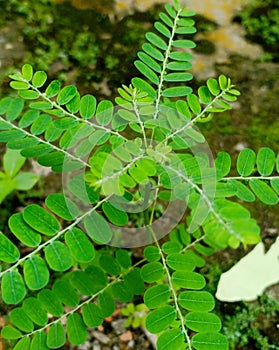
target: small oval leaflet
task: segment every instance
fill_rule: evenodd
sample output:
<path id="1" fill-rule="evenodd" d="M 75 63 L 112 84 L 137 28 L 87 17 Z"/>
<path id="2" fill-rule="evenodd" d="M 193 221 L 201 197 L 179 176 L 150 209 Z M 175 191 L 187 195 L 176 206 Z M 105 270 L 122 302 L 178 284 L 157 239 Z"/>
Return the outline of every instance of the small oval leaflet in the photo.
<path id="1" fill-rule="evenodd" d="M 162 278 L 164 273 L 163 265 L 159 262 L 150 262 L 152 263 L 145 264 L 141 269 L 141 275 L 144 281 L 150 283 L 156 282 Z"/>
<path id="2" fill-rule="evenodd" d="M 195 272 L 191 272 L 185 271 L 187 272 L 177 271 L 173 273 L 172 278 L 173 282 L 177 285 L 184 288 L 198 290 L 203 288 L 206 284 L 204 277 L 202 275 Z"/>
<path id="3" fill-rule="evenodd" d="M 48 208 L 57 215 L 62 218 L 66 220 L 71 220 L 75 219 L 78 215 L 79 211 L 76 205 L 73 201 L 66 197 L 61 194 L 56 193 L 52 193 L 54 194 L 50 194 L 46 199 L 45 202 Z"/>
<path id="4" fill-rule="evenodd" d="M 62 303 L 68 306 L 74 307 L 78 305 L 80 300 L 80 298 L 78 295 L 75 290 L 68 281 L 64 280 L 57 280 L 53 285 L 52 289 L 53 291 L 58 297 Z"/>
<path id="5" fill-rule="evenodd" d="M 215 301 L 213 296 L 208 292 L 204 291 L 185 291 L 181 292 L 178 299 L 179 305 L 186 309 L 190 311 L 196 311 L 205 312 L 212 311 L 215 305 Z"/>
<path id="6" fill-rule="evenodd" d="M 95 249 L 94 247 L 85 233 L 81 230 L 77 228 L 74 228 L 66 232 L 65 239 L 65 240 L 67 244 L 74 259 L 81 263 L 88 263 L 94 259 L 95 255 Z"/>
<path id="7" fill-rule="evenodd" d="M 0 260 L 8 263 L 12 263 L 16 262 L 19 258 L 20 257 L 20 253 L 18 249 L 4 234 L 0 232 Z"/>
<path id="8" fill-rule="evenodd" d="M 39 88 L 43 86 L 47 79 L 47 74 L 43 71 L 37 71 L 33 76 L 32 81 L 32 85 L 37 88 Z"/>
<path id="9" fill-rule="evenodd" d="M 75 96 L 77 92 L 77 90 L 75 86 L 71 85 L 67 86 L 65 86 L 59 93 L 57 99 L 58 104 L 60 105 L 64 105 L 70 102 Z"/>
<path id="10" fill-rule="evenodd" d="M 30 350 L 39 350 L 37 349 L 44 350 L 49 350 L 48 346 L 47 348 L 46 339 L 47 337 L 45 332 L 44 331 L 40 331 L 35 333 L 32 339 L 31 346 Z"/>
<path id="11" fill-rule="evenodd" d="M 95 97 L 92 95 L 88 94 L 83 96 L 82 97 L 80 100 L 80 106 L 79 106 L 81 118 L 82 117 L 86 119 L 89 119 L 93 117 L 96 110 L 97 101 Z"/>
<path id="12" fill-rule="evenodd" d="M 60 348 L 61 347 L 65 344 L 66 340 L 66 338 L 64 328 L 60 322 L 55 322 L 50 328 L 47 334 L 47 346 L 52 349 Z"/>
<path id="13" fill-rule="evenodd" d="M 10 271 L 6 273 L 5 273 L 2 279 L 1 290 L 2 288 L 2 298 L 5 303 L 9 305 L 15 305 L 21 302 L 24 298 L 26 294 L 26 288 L 22 277 L 20 273 L 16 271 Z"/>
<path id="14" fill-rule="evenodd" d="M 73 264 L 73 260 L 71 256 L 69 248 L 66 245 L 59 241 L 54 241 L 45 248 L 45 257 L 48 264 L 52 270 L 57 271 L 65 271 L 69 269 L 72 265 Z"/>
<path id="15" fill-rule="evenodd" d="M 160 350 L 172 350 L 177 349 L 182 350 L 185 346 L 184 340 L 184 336 L 181 329 L 180 328 L 176 329 L 169 330 L 163 333 L 158 337 L 157 344 L 157 349 Z"/>
<path id="16" fill-rule="evenodd" d="M 99 214 L 95 212 L 90 213 L 92 214 L 87 215 L 84 221 L 84 224 L 87 232 L 91 239 L 97 243 L 105 244 L 109 242 L 111 240 L 112 236 L 112 232 L 108 224 L 104 218 Z"/>
<path id="17" fill-rule="evenodd" d="M 207 332 L 218 332 L 221 328 L 221 322 L 220 318 L 216 315 L 212 313 L 202 312 L 191 312 L 186 315 L 185 319 L 185 323 L 187 327 L 196 332 L 204 333 Z"/>
<path id="18" fill-rule="evenodd" d="M 23 217 L 26 223 L 34 229 L 41 233 L 46 234 L 44 235 L 52 236 L 58 232 L 60 228 L 59 222 L 47 211 L 43 208 L 38 205 L 34 204 L 31 204 L 25 208 L 23 213 Z"/>
<path id="19" fill-rule="evenodd" d="M 11 230 L 18 239 L 26 245 L 30 247 L 35 247 L 39 245 L 41 241 L 41 236 L 38 232 L 34 230 L 28 225 L 27 225 L 23 219 L 22 214 L 17 213 L 11 216 L 8 223 Z"/>
<path id="20" fill-rule="evenodd" d="M 227 350 L 229 349 L 229 345 L 227 340 L 225 336 L 221 334 L 217 333 L 198 333 L 193 336 L 192 340 L 193 346 L 194 346 L 196 350 Z"/>
<path id="21" fill-rule="evenodd" d="M 248 148 L 244 148 L 239 154 L 237 160 L 237 170 L 240 175 L 246 177 L 244 176 L 248 176 L 254 171 L 256 159 L 256 155 L 254 151 Z"/>
<path id="22" fill-rule="evenodd" d="M 83 343 L 86 340 L 87 336 L 87 332 L 86 327 L 80 315 L 76 313 L 73 313 L 67 318 L 66 325 L 67 332 L 68 338 L 71 343 L 75 345 L 79 345 Z"/>
<path id="23" fill-rule="evenodd" d="M 25 299 L 23 303 L 23 308 L 25 312 L 32 321 L 36 324 L 40 326 L 42 326 L 46 325 L 48 321 L 48 317 L 46 312 L 42 309 L 42 306 L 38 299 L 33 297 L 28 297 L 30 298 Z"/>
<path id="24" fill-rule="evenodd" d="M 34 326 L 33 323 L 22 308 L 19 307 L 12 310 L 9 315 L 10 316 L 10 320 L 13 324 L 15 326 L 21 330 L 27 333 L 29 333 L 33 331 L 34 330 Z"/>
<path id="25" fill-rule="evenodd" d="M 144 302 L 148 308 L 155 308 L 164 304 L 167 303 L 170 297 L 170 293 L 169 286 L 164 284 L 160 284 L 158 285 L 152 286 L 151 288 L 147 289 L 147 290 L 144 295 Z"/>
<path id="26" fill-rule="evenodd" d="M 49 272 L 44 260 L 41 257 L 37 256 L 33 256 L 26 260 L 23 266 L 24 279 L 25 279 L 26 284 L 30 290 L 38 290 L 46 286 L 49 280 Z"/>
<path id="27" fill-rule="evenodd" d="M 39 292 L 37 297 L 43 308 L 47 311 L 52 315 L 56 317 L 60 317 L 63 313 L 64 309 L 57 295 L 52 291 L 48 289 L 43 289 L 43 290 Z"/>
<path id="28" fill-rule="evenodd" d="M 155 334 L 160 332 L 164 330 L 175 320 L 176 316 L 176 312 L 174 308 L 174 307 L 167 305 L 159 308 L 149 313 L 146 319 L 146 327 L 148 331 Z"/>

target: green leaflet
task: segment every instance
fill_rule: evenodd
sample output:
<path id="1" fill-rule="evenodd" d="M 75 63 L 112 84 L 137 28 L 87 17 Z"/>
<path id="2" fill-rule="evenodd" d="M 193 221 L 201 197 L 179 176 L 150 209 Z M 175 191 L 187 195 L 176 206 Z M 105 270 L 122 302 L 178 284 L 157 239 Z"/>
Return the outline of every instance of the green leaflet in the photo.
<path id="1" fill-rule="evenodd" d="M 242 176 L 248 176 L 254 171 L 256 159 L 256 155 L 254 151 L 248 148 L 244 148 L 239 154 L 237 160 L 237 169 L 238 173 Z"/>
<path id="2" fill-rule="evenodd" d="M 8 325 L 2 328 L 1 334 L 2 338 L 7 339 L 11 339 L 9 340 L 15 339 L 19 339 L 22 335 L 22 333 L 13 327 L 9 325 Z"/>
<path id="3" fill-rule="evenodd" d="M 247 202 L 251 202 L 255 201 L 256 198 L 252 191 L 249 188 L 239 181 L 235 180 L 229 180 L 229 182 L 233 184 L 233 185 L 236 189 L 236 196 L 241 199 Z"/>
<path id="4" fill-rule="evenodd" d="M 153 83 L 157 85 L 158 83 L 159 85 L 159 79 L 157 75 L 144 63 L 141 61 L 137 60 L 136 62 L 135 60 L 135 65 L 138 70 L 148 79 Z"/>
<path id="5" fill-rule="evenodd" d="M 100 294 L 98 298 L 98 305 L 99 309 L 98 313 L 104 318 L 111 316 L 114 313 L 115 309 L 115 302 L 111 294 L 106 292 L 104 292 Z"/>
<path id="6" fill-rule="evenodd" d="M 15 271 L 10 271 L 6 273 L 5 273 L 2 279 L 1 290 L 2 288 L 2 297 L 3 301 L 7 304 L 11 304 L 15 305 L 21 302 L 24 298 L 26 294 L 26 288 L 21 275 L 19 272 Z"/>
<path id="7" fill-rule="evenodd" d="M 14 350 L 28 350 L 30 349 L 30 345 L 31 341 L 29 337 L 25 337 L 23 338 L 15 345 Z"/>
<path id="8" fill-rule="evenodd" d="M 158 248 L 154 246 L 149 246 L 144 249 L 144 255 L 146 259 L 150 262 L 152 262 L 160 260 L 160 252 Z"/>
<path id="9" fill-rule="evenodd" d="M 32 339 L 30 350 L 49 350 L 46 343 L 47 337 L 45 332 L 41 331 L 42 332 L 36 332 Z"/>
<path id="10" fill-rule="evenodd" d="M 47 79 L 47 74 L 43 71 L 37 71 L 33 76 L 32 81 L 32 85 L 37 88 L 39 88 L 43 86 Z"/>
<path id="11" fill-rule="evenodd" d="M 194 260 L 190 259 L 186 255 L 178 253 L 168 255 L 166 261 L 168 266 L 174 270 L 183 271 L 193 271 L 196 266 Z"/>
<path id="12" fill-rule="evenodd" d="M 38 290 L 46 286 L 49 280 L 49 272 L 44 260 L 41 257 L 37 256 L 33 256 L 24 262 L 24 263 L 23 267 L 24 279 L 27 286 L 30 290 Z"/>
<path id="13" fill-rule="evenodd" d="M 187 327 L 196 332 L 206 333 L 207 332 L 218 332 L 221 328 L 221 322 L 220 318 L 216 315 L 211 313 L 203 312 L 191 312 L 186 315 L 185 319 L 185 323 Z"/>
<path id="14" fill-rule="evenodd" d="M 45 91 L 46 96 L 49 98 L 51 98 L 55 96 L 59 93 L 61 84 L 58 80 L 53 80 L 48 86 Z"/>
<path id="15" fill-rule="evenodd" d="M 148 283 L 153 283 L 163 278 L 164 272 L 163 265 L 159 262 L 150 262 L 152 263 L 145 264 L 141 269 L 141 275 L 144 281 Z"/>
<path id="16" fill-rule="evenodd" d="M 217 80 L 213 78 L 209 78 L 206 83 L 209 90 L 212 95 L 217 96 L 220 92 L 220 88 Z"/>
<path id="17" fill-rule="evenodd" d="M 227 340 L 225 336 L 218 333 L 213 333 L 209 332 L 211 333 L 200 333 L 193 336 L 192 341 L 193 345 L 196 350 L 227 350 L 229 349 L 229 345 Z"/>
<path id="18" fill-rule="evenodd" d="M 145 291 L 145 287 L 144 282 L 141 276 L 141 272 L 139 268 L 135 268 L 129 272 L 126 274 L 125 274 L 123 278 L 128 289 L 135 295 L 140 295 Z"/>
<path id="19" fill-rule="evenodd" d="M 65 239 L 66 243 L 69 248 L 72 255 L 75 260 L 81 263 L 87 263 L 93 260 L 95 256 L 95 251 L 94 247 L 84 232 L 77 228 L 74 228 L 66 232 Z"/>
<path id="20" fill-rule="evenodd" d="M 75 86 L 69 85 L 70 86 L 65 86 L 59 93 L 57 97 L 57 103 L 60 105 L 64 105 L 68 103 L 76 96 L 77 90 Z"/>
<path id="21" fill-rule="evenodd" d="M 182 271 L 177 271 L 172 274 L 172 278 L 173 282 L 174 283 L 178 286 L 184 288 L 198 290 L 203 288 L 206 284 L 204 277 L 202 275 L 195 272 L 190 272 L 186 271 L 180 272 Z"/>
<path id="22" fill-rule="evenodd" d="M 36 119 L 32 125 L 30 130 L 33 135 L 40 135 L 45 131 L 52 120 L 52 118 L 47 114 L 40 114 Z"/>
<path id="23" fill-rule="evenodd" d="M 157 344 L 157 349 L 160 350 L 172 350 L 176 349 L 177 350 L 181 350 L 185 349 L 184 335 L 183 334 L 180 328 L 176 329 L 169 330 L 163 333 L 158 337 Z"/>
<path id="24" fill-rule="evenodd" d="M 107 283 L 103 281 L 99 278 L 97 280 L 97 276 L 92 273 L 92 274 L 87 271 L 86 272 L 82 271 L 74 271 L 70 274 L 71 278 L 70 282 L 73 286 L 75 288 L 79 291 L 84 295 L 92 295 L 98 292 L 103 289 L 106 285 Z"/>
<path id="25" fill-rule="evenodd" d="M 167 303 L 170 297 L 170 293 L 169 286 L 164 284 L 160 284 L 158 285 L 152 286 L 151 288 L 147 289 L 147 290 L 144 295 L 144 301 L 145 305 L 149 308 L 156 308 Z"/>
<path id="26" fill-rule="evenodd" d="M 180 306 L 187 310 L 194 311 L 205 312 L 212 311 L 215 305 L 215 301 L 213 296 L 208 292 L 204 291 L 184 291 L 179 294 L 179 298 L 178 301 Z"/>
<path id="27" fill-rule="evenodd" d="M 48 289 L 43 289 L 43 290 L 39 292 L 37 297 L 42 306 L 47 312 L 56 317 L 60 317 L 63 314 L 64 310 L 63 306 L 58 297 L 54 292 Z"/>
<path id="28" fill-rule="evenodd" d="M 132 265 L 132 260 L 130 255 L 128 251 L 123 249 L 118 249 L 116 252 L 116 258 L 118 262 L 121 266 L 122 268 L 127 269 L 131 267 Z"/>
<path id="29" fill-rule="evenodd" d="M 88 95 L 84 95 L 80 100 L 80 104 L 79 107 L 80 111 L 80 115 L 85 119 L 91 119 L 94 115 L 96 110 L 97 102 L 96 98 L 94 96 L 87 94 Z"/>
<path id="30" fill-rule="evenodd" d="M 268 176 L 272 174 L 274 168 L 275 162 L 275 155 L 273 151 L 270 148 L 264 147 L 260 149 L 257 155 L 257 161 L 256 159 L 257 164 L 257 168 L 259 172 L 262 176 Z"/>
<path id="31" fill-rule="evenodd" d="M 231 158 L 229 154 L 225 152 L 219 152 L 214 162 L 215 164 L 217 180 L 219 180 L 226 176 L 230 172 L 231 166 Z"/>
<path id="32" fill-rule="evenodd" d="M 95 212 L 92 212 L 92 213 L 86 216 L 84 222 L 85 227 L 87 232 L 91 239 L 97 243 L 101 244 L 105 244 L 109 242 L 111 240 L 112 236 L 112 232 L 108 224 L 104 218 L 99 214 Z"/>
<path id="33" fill-rule="evenodd" d="M 39 326 L 44 326 L 47 324 L 48 320 L 47 314 L 42 308 L 42 307 L 41 303 L 37 299 L 33 297 L 28 297 L 30 298 L 25 299 L 23 303 L 23 309 L 27 315 L 33 322 Z"/>
<path id="34" fill-rule="evenodd" d="M 249 181 L 249 184 L 251 188 L 258 198 L 264 203 L 268 205 L 273 205 L 277 204 L 278 200 L 278 197 L 276 193 L 269 187 L 267 183 L 261 180 L 257 179 L 253 179 Z"/>
<path id="35" fill-rule="evenodd" d="M 49 348 L 54 349 L 62 347 L 65 343 L 66 341 L 66 337 L 65 333 L 64 328 L 60 322 L 55 322 L 50 328 L 47 334 L 47 345 Z"/>
<path id="36" fill-rule="evenodd" d="M 169 305 L 167 305 L 159 308 L 149 313 L 146 319 L 146 327 L 148 331 L 155 334 L 160 332 L 164 330 L 175 320 L 176 316 L 176 312 L 175 308 Z"/>
<path id="37" fill-rule="evenodd" d="M 18 249 L 4 234 L 0 232 L 0 260 L 8 263 L 12 263 L 16 262 L 19 258 L 20 257 L 20 253 Z"/>
<path id="38" fill-rule="evenodd" d="M 10 218 L 8 223 L 9 227 L 15 236 L 23 243 L 27 246 L 31 247 L 35 247 L 39 245 L 41 241 L 41 236 L 38 232 L 34 230 L 28 225 L 26 223 L 23 218 L 22 214 L 16 213 L 18 214 L 13 214 Z"/>
<path id="39" fill-rule="evenodd" d="M 53 193 L 55 194 L 50 194 L 46 199 L 46 204 L 49 209 L 57 215 L 62 218 L 66 220 L 71 220 L 75 219 L 78 215 L 79 214 L 79 210 L 74 202 L 68 198 L 62 195 L 63 194 Z"/>
<path id="40" fill-rule="evenodd" d="M 83 343 L 86 340 L 87 336 L 87 331 L 84 323 L 80 315 L 76 313 L 72 313 L 67 319 L 66 323 L 66 327 L 68 338 L 71 344 L 75 345 L 79 345 Z"/>
<path id="41" fill-rule="evenodd" d="M 13 121 L 17 119 L 23 110 L 24 104 L 23 100 L 20 98 L 15 98 L 13 99 L 12 99 L 6 111 L 6 119 L 9 121 Z"/>
<path id="42" fill-rule="evenodd" d="M 162 50 L 166 50 L 167 49 L 167 45 L 158 35 L 154 33 L 149 32 L 145 34 L 147 40 L 152 44 L 158 48 Z"/>
<path id="43" fill-rule="evenodd" d="M 80 299 L 78 295 L 72 286 L 68 281 L 64 280 L 56 280 L 52 288 L 53 291 L 58 297 L 63 304 L 73 307 L 78 305 L 80 300 Z"/>
<path id="44" fill-rule="evenodd" d="M 105 254 L 101 256 L 99 262 L 101 267 L 107 272 L 113 276 L 116 276 L 120 274 L 121 272 L 121 268 L 119 264 L 115 258 L 108 254 Z"/>
<path id="45" fill-rule="evenodd" d="M 118 299 L 119 302 L 127 302 L 131 301 L 133 297 L 133 293 L 129 290 L 127 284 L 124 282 L 120 281 L 112 285 L 111 288 L 113 296 Z"/>
<path id="46" fill-rule="evenodd" d="M 98 105 L 96 112 L 96 119 L 99 124 L 103 126 L 107 126 L 112 121 L 113 115 L 113 105 L 111 101 L 106 100 L 102 100 Z"/>
<path id="47" fill-rule="evenodd" d="M 52 236 L 58 232 L 60 228 L 59 222 L 47 211 L 43 208 L 38 205 L 34 204 L 31 204 L 25 208 L 23 213 L 23 217 L 26 223 L 39 232 L 49 236 Z"/>
<path id="48" fill-rule="evenodd" d="M 85 324 L 89 327 L 97 327 L 102 324 L 103 320 L 103 319 L 100 315 L 100 310 L 96 304 L 92 302 L 88 302 L 90 303 L 86 303 L 82 308 L 82 317 Z"/>
<path id="49" fill-rule="evenodd" d="M 33 75 L 33 67 L 29 64 L 24 64 L 22 68 L 22 75 L 25 80 L 30 81 L 32 79 Z"/>
<path id="50" fill-rule="evenodd" d="M 10 316 L 10 320 L 14 326 L 15 326 L 20 329 L 20 330 L 25 332 L 28 333 L 32 332 L 34 330 L 34 326 L 33 323 L 22 308 L 16 308 L 12 310 L 9 315 Z"/>
<path id="51" fill-rule="evenodd" d="M 54 241 L 45 248 L 45 257 L 48 264 L 51 269 L 55 271 L 65 271 L 69 269 L 72 265 L 73 264 L 73 260 L 71 256 L 69 248 L 63 243 L 59 241 Z"/>
<path id="52" fill-rule="evenodd" d="M 120 206 L 115 203 L 111 201 L 109 202 L 105 202 L 102 206 L 102 208 L 106 216 L 112 224 L 119 226 L 123 226 L 126 225 L 129 219 L 127 213 L 119 208 Z"/>

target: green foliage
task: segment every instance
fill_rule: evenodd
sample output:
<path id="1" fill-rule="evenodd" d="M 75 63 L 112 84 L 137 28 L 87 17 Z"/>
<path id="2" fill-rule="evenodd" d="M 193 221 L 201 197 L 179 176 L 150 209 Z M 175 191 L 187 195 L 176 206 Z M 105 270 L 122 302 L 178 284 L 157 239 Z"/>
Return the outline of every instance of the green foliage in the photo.
<path id="1" fill-rule="evenodd" d="M 0 171 L 0 205 L 8 195 L 14 191 L 18 190 L 23 191 L 29 190 L 35 185 L 39 178 L 38 176 L 30 172 L 26 172 L 20 171 L 23 166 L 25 162 L 25 158 L 21 155 L 19 151 L 15 149 L 11 145 L 11 149 L 7 150 L 3 157 L 3 168 L 4 172 Z M 17 108 L 14 102 L 12 108 Z M 5 127 L 2 128 L 0 125 L 1 131 Z M 14 117 L 13 111 L 9 113 L 12 113 Z"/>
<path id="2" fill-rule="evenodd" d="M 279 4 L 278 0 L 253 0 L 248 3 L 241 11 L 237 16 L 246 30 L 248 38 L 263 45 L 269 54 L 266 55 L 266 58 L 272 59 L 278 62 L 278 47 L 279 31 L 278 27 L 279 23 Z"/>
<path id="3" fill-rule="evenodd" d="M 262 316 L 266 317 L 269 324 L 264 327 L 269 330 L 270 334 L 276 334 L 276 321 L 278 318 L 278 300 L 269 294 L 263 294 L 256 303 L 251 303 L 243 302 L 239 305 L 236 306 L 232 314 L 228 312 L 224 320 L 224 331 L 226 332 L 230 345 L 230 349 L 235 349 L 237 345 L 245 346 L 251 342 L 251 339 L 255 344 L 255 348 L 266 350 L 277 349 L 279 345 L 271 344 L 269 338 L 263 333 L 265 333 L 262 328 Z"/>
<path id="4" fill-rule="evenodd" d="M 0 141 L 17 150 L 25 157 L 36 158 L 39 164 L 49 167 L 55 172 L 63 174 L 63 193 L 52 193 L 46 199 L 44 205 L 28 204 L 21 213 L 12 214 L 9 221 L 10 235 L 0 234 L 0 259 L 4 263 L 0 273 L 3 302 L 11 306 L 10 323 L 2 329 L 3 339 L 18 340 L 17 347 L 53 349 L 63 346 L 67 338 L 72 345 L 81 345 L 87 338 L 87 327 L 96 327 L 115 311 L 115 299 L 130 306 L 134 296 L 143 296 L 145 304 L 150 310 L 145 323 L 147 330 L 158 335 L 157 350 L 188 349 L 227 350 L 229 345 L 225 336 L 221 334 L 221 321 L 214 312 L 214 298 L 205 288 L 207 282 L 202 272 L 206 257 L 221 249 L 260 242 L 260 228 L 247 209 L 230 197 L 248 202 L 257 198 L 267 205 L 278 203 L 278 186 L 279 158 L 267 147 L 259 150 L 258 154 L 247 148 L 238 155 L 235 176 L 231 167 L 232 162 L 229 154 L 221 151 L 215 160 L 204 148 L 206 141 L 197 128 L 198 123 L 208 122 L 218 113 L 230 110 L 239 93 L 227 77 L 210 78 L 196 93 L 185 83 L 193 78 L 189 72 L 192 56 L 188 51 L 196 44 L 183 36 L 195 32 L 193 12 L 180 7 L 179 2 L 175 0 L 173 6 L 167 4 L 154 26 L 156 31 L 146 33 L 147 42 L 143 45 L 135 64 L 139 72 L 130 85 L 119 88 L 115 108 L 111 101 L 99 101 L 91 94 L 81 95 L 74 85 L 63 86 L 56 80 L 48 82 L 46 73 L 34 70 L 31 65 L 25 64 L 20 72 L 11 75 L 11 87 L 18 91 L 19 97 L 1 99 L 0 104 Z M 133 262 L 129 248 L 146 245 L 143 260 Z M 28 247 L 28 254 L 22 254 L 14 242 Z M 117 248 L 99 249 L 105 243 Z M 131 324 L 135 326 L 139 322 L 132 315 Z M 160 238 L 168 234 L 168 239 L 161 243 Z M 130 318 L 133 310 L 128 306 Z"/>

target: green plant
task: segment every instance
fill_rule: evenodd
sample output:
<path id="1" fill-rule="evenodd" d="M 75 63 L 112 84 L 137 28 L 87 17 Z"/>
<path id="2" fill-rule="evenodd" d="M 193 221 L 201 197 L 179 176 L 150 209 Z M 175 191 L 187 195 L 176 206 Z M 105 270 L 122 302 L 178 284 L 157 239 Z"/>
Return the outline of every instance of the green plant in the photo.
<path id="1" fill-rule="evenodd" d="M 253 0 L 246 5 L 237 16 L 237 19 L 239 19 L 246 30 L 248 38 L 261 44 L 268 52 L 263 59 L 266 60 L 271 58 L 278 61 L 278 51 L 279 29 L 279 0 Z"/>
<path id="2" fill-rule="evenodd" d="M 244 302 L 236 307 L 232 315 L 226 315 L 224 322 L 224 330 L 227 334 L 231 349 L 235 349 L 237 345 L 247 345 L 253 340 L 257 349 L 267 350 L 278 349 L 278 345 L 271 344 L 269 338 L 263 333 L 261 328 L 269 329 L 270 334 L 276 334 L 276 319 L 278 319 L 279 302 L 272 296 L 268 294 L 263 294 L 255 304 Z M 268 325 L 264 325 L 263 320 L 264 318 Z"/>
<path id="3" fill-rule="evenodd" d="M 120 309 L 122 315 L 127 317 L 127 318 L 124 324 L 124 327 L 131 327 L 135 328 L 142 327 L 140 326 L 145 327 L 145 321 L 149 310 L 144 303 L 139 304 L 135 305 L 133 303 L 129 303 L 127 306 Z"/>
<path id="4" fill-rule="evenodd" d="M 48 81 L 44 71 L 34 71 L 30 64 L 23 65 L 21 72 L 11 75 L 11 88 L 18 90 L 19 98 L 5 97 L 0 102 L 0 142 L 7 142 L 7 147 L 19 149 L 24 157 L 37 158 L 38 163 L 63 174 L 63 193 L 52 193 L 45 199 L 45 207 L 34 204 L 26 206 L 22 212 L 11 215 L 9 225 L 13 240 L 0 233 L 0 259 L 4 262 L 1 274 L 2 301 L 12 309 L 9 313 L 10 323 L 2 329 L 2 337 L 15 342 L 15 349 L 53 349 L 61 347 L 67 340 L 72 344 L 82 344 L 87 338 L 87 327 L 96 327 L 115 311 L 115 298 L 120 302 L 131 302 L 134 296 L 144 294 L 145 305 L 151 310 L 146 319 L 146 328 L 152 333 L 158 334 L 157 350 L 187 349 L 206 350 L 228 350 L 228 340 L 220 333 L 221 322 L 218 316 L 211 312 L 214 308 L 214 297 L 204 289 L 206 281 L 201 272 L 206 256 L 213 254 L 215 250 L 257 243 L 260 239 L 260 227 L 241 203 L 226 199 L 231 196 L 244 202 L 254 201 L 257 197 L 266 204 L 273 205 L 278 202 L 279 184 L 279 159 L 270 148 L 261 148 L 257 155 L 250 149 L 245 149 L 238 155 L 236 169 L 231 170 L 231 156 L 223 151 L 214 159 L 204 138 L 196 126 L 199 122 L 209 122 L 215 114 L 229 110 L 239 94 L 229 79 L 222 75 L 217 79 L 211 78 L 195 93 L 184 83 L 193 79 L 190 70 L 192 55 L 188 52 L 196 45 L 182 36 L 195 33 L 193 12 L 183 8 L 174 0 L 174 6 L 166 5 L 166 11 L 154 25 L 158 33 L 148 32 L 135 64 L 142 77 L 133 78 L 130 86 L 122 86 L 116 99 L 116 107 L 108 100 L 97 101 L 93 95 L 88 94 L 81 97 L 75 86 L 69 85 L 62 88 L 58 80 Z M 144 258 L 138 262 L 132 258 L 130 248 L 145 245 Z M 21 255 L 15 240 L 30 248 L 29 254 Z M 98 245 L 108 245 L 107 249 L 98 249 Z"/>
<path id="5" fill-rule="evenodd" d="M 24 191 L 30 190 L 34 186 L 40 177 L 30 172 L 19 172 L 24 164 L 26 159 L 22 156 L 18 150 L 8 149 L 3 157 L 3 168 L 4 172 L 0 171 L 0 205 L 6 197 L 12 192 L 17 190 Z"/>

